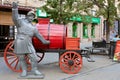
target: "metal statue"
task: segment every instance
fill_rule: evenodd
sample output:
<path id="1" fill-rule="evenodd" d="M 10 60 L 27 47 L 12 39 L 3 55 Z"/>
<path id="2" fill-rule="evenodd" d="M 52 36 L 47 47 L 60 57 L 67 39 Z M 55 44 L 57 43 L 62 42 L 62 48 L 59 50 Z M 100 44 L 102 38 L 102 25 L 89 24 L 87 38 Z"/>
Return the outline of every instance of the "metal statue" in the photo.
<path id="1" fill-rule="evenodd" d="M 35 17 L 35 13 L 32 11 L 28 12 L 27 16 L 25 17 L 27 18 L 21 18 L 18 12 L 18 4 L 17 2 L 13 2 L 12 5 L 12 15 L 13 21 L 17 28 L 17 33 L 14 45 L 15 45 L 14 48 L 14 53 L 16 53 L 19 58 L 19 59 L 21 66 L 22 70 L 21 77 L 26 77 L 28 75 L 26 62 L 25 59 L 25 55 L 28 55 L 29 59 L 30 57 L 31 64 L 31 68 L 32 66 L 31 72 L 35 74 L 33 75 L 37 75 L 42 77 L 40 78 L 44 78 L 43 74 L 38 70 L 38 65 L 36 57 L 36 52 L 32 43 L 32 37 L 35 36 L 44 44 L 49 44 L 50 42 L 44 39 L 42 35 L 38 32 L 37 28 L 31 23 L 34 19 Z"/>

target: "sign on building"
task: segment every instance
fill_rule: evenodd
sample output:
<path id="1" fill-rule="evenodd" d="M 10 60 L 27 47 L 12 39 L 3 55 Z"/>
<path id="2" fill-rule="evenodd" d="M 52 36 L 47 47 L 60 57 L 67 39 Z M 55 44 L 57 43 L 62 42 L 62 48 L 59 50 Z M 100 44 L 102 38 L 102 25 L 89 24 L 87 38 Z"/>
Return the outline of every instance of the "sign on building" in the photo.
<path id="1" fill-rule="evenodd" d="M 45 1 L 35 0 L 15 0 L 18 1 L 18 5 L 22 6 L 35 7 L 40 7 L 44 5 L 45 5 Z M 12 4 L 12 2 L 16 1 L 14 0 L 2 0 L 2 3 L 7 4 Z"/>

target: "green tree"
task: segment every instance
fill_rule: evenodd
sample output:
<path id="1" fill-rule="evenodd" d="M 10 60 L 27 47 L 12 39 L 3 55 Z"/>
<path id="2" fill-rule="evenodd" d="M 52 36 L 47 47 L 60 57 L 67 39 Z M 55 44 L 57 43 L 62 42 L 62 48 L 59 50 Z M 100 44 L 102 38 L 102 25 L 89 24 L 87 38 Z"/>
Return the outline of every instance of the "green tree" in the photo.
<path id="1" fill-rule="evenodd" d="M 106 19 L 107 23 L 106 36 L 107 42 L 109 42 L 110 31 L 110 27 L 113 27 L 114 23 L 115 20 L 118 19 L 117 8 L 118 10 L 119 3 L 117 6 L 116 1 L 117 0 L 91 0 L 91 1 L 93 5 L 93 6 L 97 6 L 98 8 L 98 10 L 96 12 L 96 16 L 102 16 Z M 89 5 L 89 4 L 88 3 L 88 5 Z"/>
<path id="2" fill-rule="evenodd" d="M 89 1 L 85 0 L 47 0 L 46 3 L 47 4 L 40 9 L 44 10 L 49 14 L 51 14 L 50 18 L 54 19 L 54 22 L 57 23 L 64 23 L 64 24 L 68 23 L 70 18 L 74 16 L 79 17 L 80 15 L 81 17 L 84 10 L 84 12 L 89 14 L 89 12 L 88 12 L 90 8 L 90 6 L 92 7 L 92 5 L 88 5 L 86 4 L 89 4 Z"/>
<path id="3" fill-rule="evenodd" d="M 83 23 L 86 18 L 83 16 L 81 15 L 86 15 L 93 16 L 90 14 L 90 10 L 96 6 L 98 7 L 97 11 L 96 12 L 96 17 L 102 16 L 106 19 L 107 23 L 106 38 L 108 42 L 109 40 L 110 27 L 112 27 L 115 20 L 118 19 L 117 9 L 120 9 L 120 2 L 117 6 L 115 2 L 117 1 L 115 0 L 47 0 L 46 3 L 46 5 L 41 8 L 41 9 L 45 10 L 48 14 L 51 14 L 50 18 L 54 19 L 54 22 L 57 23 L 64 23 L 64 24 L 68 23 L 70 18 L 74 16 L 77 17 L 82 16 L 82 22 L 83 20 Z M 120 0 L 117 0 L 119 1 L 120 1 Z"/>

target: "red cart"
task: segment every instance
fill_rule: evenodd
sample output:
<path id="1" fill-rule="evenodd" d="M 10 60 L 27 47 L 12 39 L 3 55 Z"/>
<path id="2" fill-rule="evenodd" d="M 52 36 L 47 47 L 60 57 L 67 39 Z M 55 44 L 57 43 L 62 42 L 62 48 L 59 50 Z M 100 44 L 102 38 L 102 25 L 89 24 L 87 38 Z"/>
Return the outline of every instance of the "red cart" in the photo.
<path id="1" fill-rule="evenodd" d="M 74 74 L 79 72 L 82 66 L 82 56 L 87 54 L 81 54 L 81 51 L 79 45 L 80 47 L 80 38 L 70 38 L 66 37 L 67 29 L 64 25 L 50 24 L 46 24 L 42 22 L 38 21 L 40 22 L 37 25 L 37 27 L 39 31 L 43 36 L 46 39 L 50 41 L 50 44 L 48 45 L 43 45 L 37 38 L 33 38 L 33 44 L 37 52 L 40 52 L 38 53 L 37 54 L 38 58 L 38 62 L 40 62 L 44 57 L 44 53 L 47 52 L 58 52 L 59 54 L 59 65 L 62 71 L 69 74 Z M 16 72 L 20 72 L 22 71 L 20 66 L 19 65 L 19 60 L 15 53 L 13 52 L 14 50 L 14 41 L 11 41 L 6 47 L 4 51 L 4 59 L 7 65 L 11 70 Z M 29 59 L 26 54 L 26 60 L 27 64 L 31 65 L 30 64 L 30 63 Z M 30 68 L 30 66 L 28 66 L 28 71 Z M 44 24 L 41 24 L 42 23 Z"/>

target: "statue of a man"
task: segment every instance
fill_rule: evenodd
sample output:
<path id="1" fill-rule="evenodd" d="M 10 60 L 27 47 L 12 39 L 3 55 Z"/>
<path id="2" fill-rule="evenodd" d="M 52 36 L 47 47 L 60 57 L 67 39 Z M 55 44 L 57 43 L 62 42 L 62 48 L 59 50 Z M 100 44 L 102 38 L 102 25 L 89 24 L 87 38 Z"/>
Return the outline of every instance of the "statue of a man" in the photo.
<path id="1" fill-rule="evenodd" d="M 34 20 L 35 16 L 34 12 L 31 11 L 29 12 L 28 13 L 26 17 L 27 18 L 21 18 L 19 14 L 18 13 L 18 4 L 15 2 L 13 2 L 12 5 L 12 15 L 13 21 L 17 28 L 17 35 L 15 41 L 14 51 L 17 55 L 19 58 L 19 59 L 21 66 L 22 70 L 21 77 L 23 77 L 27 76 L 27 67 L 25 59 L 25 55 L 28 55 L 31 62 L 31 66 L 32 68 L 31 70 L 33 74 L 34 72 L 34 75 L 38 75 L 42 77 L 43 77 L 43 75 L 38 69 L 36 56 L 35 54 L 36 52 L 32 44 L 32 37 L 35 36 L 44 44 L 49 44 L 50 42 L 44 39 L 42 35 L 38 32 L 37 28 L 33 25 L 32 24 L 31 22 Z"/>

